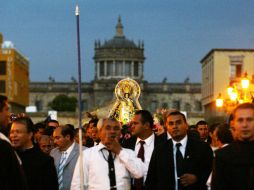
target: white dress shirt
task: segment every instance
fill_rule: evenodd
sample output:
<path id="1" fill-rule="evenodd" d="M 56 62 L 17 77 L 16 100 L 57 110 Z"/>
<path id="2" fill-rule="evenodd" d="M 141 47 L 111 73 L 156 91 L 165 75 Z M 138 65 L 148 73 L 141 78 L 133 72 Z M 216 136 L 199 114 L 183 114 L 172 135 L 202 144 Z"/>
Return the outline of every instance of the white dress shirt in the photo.
<path id="1" fill-rule="evenodd" d="M 167 140 L 171 139 L 172 138 L 170 134 L 167 132 Z"/>
<path id="2" fill-rule="evenodd" d="M 178 190 L 178 184 L 177 186 L 178 182 L 177 170 L 176 165 L 176 145 L 177 143 L 181 143 L 181 146 L 179 147 L 180 151 L 182 154 L 183 158 L 185 157 L 185 153 L 187 142 L 187 134 L 181 141 L 177 142 L 172 139 L 173 145 L 173 149 L 174 161 L 174 165 L 175 181 L 175 190 Z"/>
<path id="3" fill-rule="evenodd" d="M 107 163 L 108 152 L 103 144 L 99 142 L 99 145 L 90 148 L 83 151 L 83 159 L 84 181 L 84 190 L 103 190 L 110 189 L 110 184 L 108 170 L 108 161 Z M 115 155 L 114 164 L 115 167 L 116 185 L 117 190 L 130 190 L 130 181 L 131 177 L 136 178 L 140 178 L 144 176 L 145 169 L 145 165 L 140 159 L 136 157 L 135 152 L 129 149 L 122 148 L 119 155 Z M 80 190 L 80 159 L 79 157 L 75 168 L 71 185 L 71 190 Z"/>
<path id="4" fill-rule="evenodd" d="M 153 132 L 152 135 L 144 140 L 143 140 L 139 138 L 138 137 L 136 143 L 135 148 L 135 152 L 137 156 L 139 151 L 141 144 L 138 142 L 143 141 L 145 142 L 143 146 L 144 146 L 144 158 L 145 170 L 145 174 L 143 178 L 145 183 L 145 180 L 147 175 L 148 169 L 152 154 L 154 149 L 154 146 L 155 136 Z"/>
<path id="5" fill-rule="evenodd" d="M 67 147 L 69 148 L 65 151 L 63 152 L 66 152 L 66 157 L 65 162 L 67 160 L 74 147 L 75 144 L 74 141 L 70 147 Z"/>

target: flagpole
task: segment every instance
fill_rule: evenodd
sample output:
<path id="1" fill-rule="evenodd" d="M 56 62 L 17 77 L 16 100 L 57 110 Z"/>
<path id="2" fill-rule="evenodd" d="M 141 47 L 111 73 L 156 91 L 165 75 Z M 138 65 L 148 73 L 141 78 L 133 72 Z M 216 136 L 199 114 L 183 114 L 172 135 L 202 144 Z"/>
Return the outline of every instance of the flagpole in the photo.
<path id="1" fill-rule="evenodd" d="M 76 5 L 75 13 L 76 17 L 77 31 L 77 43 L 78 61 L 78 105 L 79 129 L 79 151 L 80 155 L 79 159 L 80 171 L 80 190 L 83 190 L 84 186 L 84 181 L 83 164 L 83 153 L 82 136 L 82 118 L 81 101 L 81 84 L 82 86 L 81 77 L 81 63 L 80 46 L 80 37 L 79 20 L 79 14 L 80 14 L 78 5 Z"/>

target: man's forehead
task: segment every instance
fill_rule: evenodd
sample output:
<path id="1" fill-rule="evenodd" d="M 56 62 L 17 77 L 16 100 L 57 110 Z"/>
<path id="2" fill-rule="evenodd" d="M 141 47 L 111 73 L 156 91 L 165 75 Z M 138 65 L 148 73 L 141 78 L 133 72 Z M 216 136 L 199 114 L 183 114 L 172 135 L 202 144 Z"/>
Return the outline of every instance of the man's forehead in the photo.
<path id="1" fill-rule="evenodd" d="M 208 128 L 208 125 L 206 124 L 201 124 L 196 127 L 200 128 Z"/>
<path id="2" fill-rule="evenodd" d="M 247 109 L 240 109 L 236 110 L 234 117 L 234 119 L 241 118 L 250 117 L 254 117 L 254 110 L 249 108 L 245 108 Z"/>
<path id="3" fill-rule="evenodd" d="M 41 139 L 40 142 L 42 144 L 50 144 L 50 139 Z"/>
<path id="4" fill-rule="evenodd" d="M 62 131 L 61 127 L 59 127 L 55 129 L 53 135 L 56 136 L 60 136 L 61 135 L 61 131 Z"/>
<path id="5" fill-rule="evenodd" d="M 20 130 L 26 129 L 26 128 L 25 124 L 17 122 L 13 122 L 11 126 L 12 131 L 14 129 L 20 129 L 18 130 L 22 129 Z"/>
<path id="6" fill-rule="evenodd" d="M 137 120 L 141 119 L 141 115 L 139 114 L 135 114 L 133 117 L 133 119 Z"/>
<path id="7" fill-rule="evenodd" d="M 104 126 L 119 126 L 120 128 L 120 123 L 117 121 L 112 120 L 108 119 L 107 118 L 104 122 Z"/>
<path id="8" fill-rule="evenodd" d="M 167 117 L 167 121 L 174 121 L 179 120 L 183 120 L 183 117 L 180 115 L 170 115 Z"/>

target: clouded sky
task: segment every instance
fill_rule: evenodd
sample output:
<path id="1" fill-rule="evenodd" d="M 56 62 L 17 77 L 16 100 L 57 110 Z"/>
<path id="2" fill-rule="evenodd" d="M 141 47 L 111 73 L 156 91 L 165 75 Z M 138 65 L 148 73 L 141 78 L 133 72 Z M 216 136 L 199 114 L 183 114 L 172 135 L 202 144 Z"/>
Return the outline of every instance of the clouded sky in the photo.
<path id="1" fill-rule="evenodd" d="M 136 42 L 144 39 L 145 47 L 145 79 L 151 82 L 161 82 L 165 76 L 169 82 L 183 82 L 186 77 L 190 77 L 191 82 L 201 82 L 201 68 L 200 61 L 212 48 L 254 48 L 254 0 L 248 0 L 127 0 L 41 0 L 4 0 L 0 6 L 0 32 L 4 35 L 4 39 L 13 42 L 16 48 L 30 60 L 30 81 L 47 81 L 49 76 L 54 77 L 56 81 L 69 81 L 72 76 L 77 77 L 76 23 L 74 11 L 77 3 L 80 7 L 80 20 L 82 71 L 82 80 L 87 82 L 94 79 L 94 41 L 99 39 L 102 41 L 111 39 L 115 34 L 115 28 L 118 16 L 121 15 L 124 28 L 124 33 L 127 38 Z"/>

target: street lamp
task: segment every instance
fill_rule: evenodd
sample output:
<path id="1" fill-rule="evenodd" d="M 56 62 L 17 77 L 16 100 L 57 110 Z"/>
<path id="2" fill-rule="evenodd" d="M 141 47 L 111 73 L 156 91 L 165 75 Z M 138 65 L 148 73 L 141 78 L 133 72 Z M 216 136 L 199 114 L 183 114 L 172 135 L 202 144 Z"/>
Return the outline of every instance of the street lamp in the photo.
<path id="1" fill-rule="evenodd" d="M 220 92 L 216 100 L 216 107 L 220 108 L 223 107 L 224 107 L 227 112 L 227 113 L 231 112 L 234 107 L 239 104 L 246 102 L 253 102 L 254 98 L 253 97 L 253 90 L 251 90 L 251 85 L 253 85 L 248 77 L 248 75 L 246 71 L 243 76 L 244 77 L 233 80 L 231 80 L 229 85 L 227 88 L 227 92 L 228 96 L 229 97 L 224 99 Z"/>
<path id="2" fill-rule="evenodd" d="M 221 95 L 221 94 L 220 92 L 216 100 L 216 107 L 220 107 L 219 108 L 223 107 L 223 99 Z"/>

